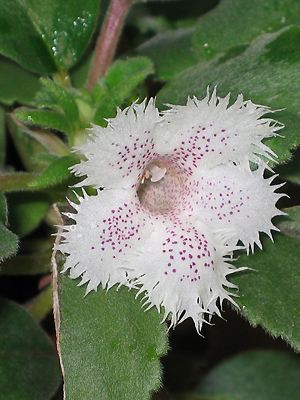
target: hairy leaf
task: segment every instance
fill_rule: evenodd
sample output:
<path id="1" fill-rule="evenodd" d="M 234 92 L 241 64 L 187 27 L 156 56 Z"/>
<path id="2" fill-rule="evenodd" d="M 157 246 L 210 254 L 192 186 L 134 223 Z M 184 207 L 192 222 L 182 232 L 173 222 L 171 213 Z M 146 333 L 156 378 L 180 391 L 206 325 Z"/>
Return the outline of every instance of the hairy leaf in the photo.
<path id="1" fill-rule="evenodd" d="M 12 256 L 17 253 L 18 247 L 18 237 L 12 232 L 6 228 L 6 226 L 1 223 L 0 224 L 0 238 L 1 236 L 0 245 L 0 262 L 5 259 Z"/>
<path id="2" fill-rule="evenodd" d="M 101 290 L 84 297 L 85 289 L 77 287 L 77 282 L 62 274 L 59 278 L 59 296 L 61 325 L 58 333 L 65 376 L 65 390 L 66 398 L 77 400 L 84 398 L 85 400 L 112 399 L 130 400 L 135 399 L 150 399 L 150 393 L 159 388 L 161 371 L 159 357 L 165 354 L 167 347 L 165 326 L 160 323 L 161 316 L 154 310 L 145 313 L 142 309 L 139 300 L 134 299 L 135 293 L 124 288 L 117 291 L 113 288 L 108 292 Z"/>
<path id="3" fill-rule="evenodd" d="M 200 17 L 193 40 L 194 44 L 194 48 L 197 53 L 200 60 L 210 59 L 219 53 L 223 53 L 231 48 L 248 43 L 256 37 L 265 32 L 270 32 L 278 30 L 287 25 L 295 23 L 299 23 L 300 5 L 298 0 L 259 0 L 222 0 L 217 7 L 208 13 Z"/>
<path id="4" fill-rule="evenodd" d="M 271 138 L 267 143 L 278 156 L 278 163 L 286 162 L 291 156 L 290 150 L 300 144 L 300 118 L 299 114 L 300 104 L 300 99 L 298 95 L 300 88 L 300 76 L 299 72 L 300 64 L 300 27 L 292 27 L 276 33 L 263 35 L 239 56 L 219 59 L 193 67 L 177 75 L 160 93 L 158 98 L 160 103 L 173 103 L 182 104 L 186 102 L 187 97 L 195 95 L 200 98 L 205 96 L 208 84 L 212 87 L 217 85 L 219 95 L 224 96 L 231 91 L 233 100 L 241 92 L 246 99 L 250 99 L 255 103 L 267 105 L 276 110 L 284 110 L 277 113 L 275 118 L 287 126 L 281 133 L 284 137 Z"/>
<path id="5" fill-rule="evenodd" d="M 68 155 L 70 156 L 65 156 L 57 159 L 52 162 L 42 173 L 29 183 L 29 187 L 36 189 L 41 189 L 50 187 L 61 183 L 71 178 L 71 174 L 69 168 L 75 164 L 78 163 L 78 159 L 74 156 Z"/>
<path id="6" fill-rule="evenodd" d="M 15 114 L 17 118 L 21 121 L 30 125 L 40 126 L 44 128 L 50 129 L 54 129 L 66 133 L 70 132 L 71 128 L 67 118 L 63 115 L 57 112 L 49 110 L 26 109 L 23 108 L 16 110 Z"/>
<path id="7" fill-rule="evenodd" d="M 173 30 L 160 33 L 138 47 L 137 52 L 141 55 L 147 56 L 154 62 L 155 72 L 161 80 L 169 80 L 178 73 L 191 66 L 196 64 L 198 60 L 192 46 L 192 37 L 194 32 L 194 28 L 185 28 L 183 29 Z"/>
<path id="8" fill-rule="evenodd" d="M 232 277 L 232 281 L 239 286 L 239 297 L 237 301 L 241 308 L 241 313 L 254 325 L 260 325 L 263 327 L 275 337 L 281 337 L 297 350 L 300 351 L 300 311 L 298 305 L 300 301 L 300 280 L 298 264 L 300 257 L 300 251 L 299 240 L 279 234 L 275 238 L 275 245 L 269 239 L 264 242 L 264 251 L 257 251 L 252 256 L 241 255 L 238 260 L 238 266 L 253 268 L 256 271 L 247 271 L 243 273 Z"/>
<path id="9" fill-rule="evenodd" d="M 0 299 L 0 338 L 1 343 L 0 364 L 0 376 L 1 396 L 3 399 L 10 400 L 20 399 L 25 400 L 51 400 L 60 385 L 61 380 L 57 357 L 54 350 L 54 346 L 44 332 L 22 307 L 8 300 Z"/>
<path id="10" fill-rule="evenodd" d="M 4 165 L 6 154 L 6 134 L 5 117 L 5 113 L 4 109 L 0 106 L 0 168 Z"/>
<path id="11" fill-rule="evenodd" d="M 300 392 L 300 382 L 299 378 L 300 372 L 300 361 L 298 357 L 292 354 L 285 352 L 266 350 L 262 351 L 250 351 L 239 354 L 215 367 L 205 376 L 201 383 L 197 392 L 205 396 L 213 395 L 224 396 L 228 399 L 251 400 L 271 400 L 294 399 L 296 393 Z"/>
<path id="12" fill-rule="evenodd" d="M 116 111 L 116 107 L 124 105 L 125 101 L 130 97 L 138 85 L 144 81 L 147 76 L 154 72 L 152 62 L 146 57 L 134 57 L 124 60 L 119 60 L 114 63 L 108 71 L 106 75 L 94 89 L 93 94 L 96 110 L 95 117 L 93 122 L 103 124 L 103 118 L 113 117 Z"/>

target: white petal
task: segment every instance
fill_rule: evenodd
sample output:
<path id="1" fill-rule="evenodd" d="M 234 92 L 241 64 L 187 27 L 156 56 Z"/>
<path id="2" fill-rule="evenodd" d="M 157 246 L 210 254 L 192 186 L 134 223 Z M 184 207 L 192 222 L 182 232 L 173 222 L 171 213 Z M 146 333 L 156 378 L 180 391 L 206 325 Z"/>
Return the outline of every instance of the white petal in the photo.
<path id="1" fill-rule="evenodd" d="M 217 302 L 221 302 L 226 298 L 233 302 L 225 287 L 234 287 L 226 280 L 226 276 L 234 271 L 234 267 L 228 264 L 223 258 L 228 252 L 222 243 L 216 243 L 204 226 L 202 231 L 190 225 L 178 222 L 173 223 L 157 219 L 155 228 L 143 246 L 140 258 L 133 273 L 137 278 L 136 284 L 141 286 L 139 293 L 144 293 L 145 306 L 149 308 L 155 306 L 159 311 L 162 306 L 165 312 L 165 317 L 171 315 L 171 325 L 174 326 L 190 316 L 194 321 L 197 331 L 200 332 L 203 322 L 210 319 L 209 314 L 219 313 Z"/>
<path id="2" fill-rule="evenodd" d="M 199 168 L 210 168 L 231 161 L 238 163 L 244 163 L 245 161 L 260 162 L 261 158 L 270 159 L 276 155 L 262 142 L 263 139 L 274 136 L 281 127 L 273 119 L 263 117 L 272 111 L 267 107 L 257 105 L 249 101 L 244 101 L 240 94 L 233 105 L 229 106 L 229 95 L 224 98 L 216 97 L 215 89 L 210 97 L 209 92 L 203 100 L 189 99 L 186 106 L 172 106 L 164 115 L 166 122 L 161 128 L 161 133 L 157 134 L 156 144 L 158 153 L 171 156 L 182 167 L 189 171 Z"/>
<path id="3" fill-rule="evenodd" d="M 259 232 L 264 232 L 269 235 L 272 229 L 276 229 L 272 223 L 272 218 L 283 213 L 276 208 L 276 203 L 283 195 L 274 191 L 280 186 L 270 184 L 275 177 L 266 179 L 263 177 L 264 169 L 261 167 L 254 171 L 230 164 L 226 166 L 221 166 L 208 170 L 199 170 L 194 175 L 196 180 L 194 198 L 195 203 L 194 212 L 197 213 L 199 220 L 207 224 L 215 231 L 227 231 L 229 236 L 235 244 L 240 239 L 247 249 L 251 248 L 253 250 L 255 243 L 260 246 Z"/>
<path id="4" fill-rule="evenodd" d="M 92 185 L 97 188 L 103 187 L 110 188 L 125 188 L 132 187 L 137 184 L 142 175 L 145 166 L 152 160 L 154 153 L 154 144 L 153 135 L 157 125 L 161 119 L 155 106 L 152 98 L 147 105 L 145 101 L 139 105 L 135 103 L 130 107 L 122 111 L 118 110 L 117 116 L 113 119 L 108 120 L 108 126 L 104 128 L 97 126 L 93 126 L 91 135 L 87 142 L 76 149 L 85 156 L 85 160 L 72 168 L 72 172 L 77 176 L 87 176 L 78 186 L 88 185 Z"/>
<path id="5" fill-rule="evenodd" d="M 95 196 L 86 196 L 80 199 L 80 203 L 77 207 L 77 213 L 67 215 L 76 222 L 72 225 L 66 225 L 62 234 L 63 239 L 57 249 L 67 255 L 64 271 L 69 269 L 71 278 L 81 277 L 83 283 L 88 283 L 87 291 L 96 290 L 99 284 L 108 288 L 116 284 L 129 284 L 128 273 L 132 255 L 132 249 L 138 248 L 140 242 L 148 236 L 148 226 L 145 216 L 138 211 L 139 203 L 134 194 L 124 190 L 105 190 L 100 192 Z"/>

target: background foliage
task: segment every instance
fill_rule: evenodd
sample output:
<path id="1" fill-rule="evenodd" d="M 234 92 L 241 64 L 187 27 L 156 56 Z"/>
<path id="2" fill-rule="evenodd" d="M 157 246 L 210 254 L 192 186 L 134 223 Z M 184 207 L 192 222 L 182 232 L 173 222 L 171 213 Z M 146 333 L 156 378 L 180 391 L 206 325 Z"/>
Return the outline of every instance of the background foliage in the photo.
<path id="1" fill-rule="evenodd" d="M 300 141 L 300 4 L 298 0 L 202 0 L 189 0 L 145 2 L 122 0 L 129 8 L 114 60 L 90 91 L 86 89 L 98 33 L 105 24 L 105 15 L 111 2 L 107 0 L 47 0 L 8 0 L 2 4 L 0 20 L 0 241 L 1 278 L 0 321 L 1 327 L 0 398 L 7 400 L 62 399 L 62 377 L 57 356 L 63 366 L 66 399 L 95 399 L 251 400 L 300 399 L 300 360 L 294 353 L 300 351 L 299 273 L 298 269 L 300 229 L 299 189 L 300 179 L 299 147 Z M 217 86 L 220 96 L 232 92 L 232 100 L 240 93 L 255 102 L 281 110 L 279 120 L 285 124 L 282 137 L 268 140 L 268 145 L 279 155 L 272 168 L 281 175 L 277 180 L 286 180 L 285 190 L 290 197 L 280 200 L 288 215 L 276 221 L 283 232 L 274 236 L 275 245 L 266 239 L 264 252 L 257 250 L 253 256 L 238 255 L 237 264 L 254 268 L 233 278 L 239 287 L 239 310 L 226 309 L 224 313 L 227 322 L 214 318 L 215 326 L 206 326 L 200 338 L 188 321 L 169 333 L 155 310 L 144 313 L 133 291 L 121 290 L 100 291 L 84 298 L 76 282 L 58 274 L 62 260 L 54 264 L 54 281 L 52 290 L 51 261 L 54 227 L 61 222 L 55 203 L 63 211 L 66 196 L 72 197 L 70 187 L 75 181 L 68 169 L 78 161 L 71 148 L 84 140 L 89 123 L 106 124 L 106 118 L 113 117 L 117 106 L 124 107 L 134 100 L 155 95 L 161 109 L 165 103 L 183 104 L 188 96 L 204 97 L 208 85 Z M 55 335 L 52 313 L 52 291 L 54 296 L 56 327 Z M 58 339 L 58 353 L 54 344 Z"/>

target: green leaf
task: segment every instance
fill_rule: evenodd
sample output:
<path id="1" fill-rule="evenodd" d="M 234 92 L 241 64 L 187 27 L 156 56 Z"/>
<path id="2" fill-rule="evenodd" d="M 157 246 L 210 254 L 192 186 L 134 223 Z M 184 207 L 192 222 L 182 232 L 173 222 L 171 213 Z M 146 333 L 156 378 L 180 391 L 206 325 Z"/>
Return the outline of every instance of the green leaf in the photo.
<path id="1" fill-rule="evenodd" d="M 0 223 L 5 224 L 6 226 L 7 222 L 7 204 L 6 199 L 3 193 L 0 192 Z"/>
<path id="2" fill-rule="evenodd" d="M 293 206 L 295 207 L 291 207 L 284 210 L 288 215 L 284 217 L 278 225 L 278 227 L 282 233 L 283 233 L 288 236 L 300 239 L 300 206 Z"/>
<path id="3" fill-rule="evenodd" d="M 280 175 L 283 180 L 287 180 L 295 184 L 300 185 L 300 159 L 299 154 L 297 151 L 296 153 L 293 157 L 287 164 L 281 165 L 277 168 L 276 167 L 276 172 Z"/>
<path id="4" fill-rule="evenodd" d="M 30 109 L 20 108 L 15 111 L 16 117 L 22 122 L 32 125 L 40 126 L 44 128 L 50 129 L 54 129 L 66 133 L 70 132 L 71 128 L 67 118 L 63 115 L 57 112 L 49 110 L 44 110 Z"/>
<path id="5" fill-rule="evenodd" d="M 63 70 L 69 68 L 79 60 L 89 41 L 96 24 L 100 0 L 87 0 L 83 2 L 75 0 L 54 0 L 47 2 L 40 0 L 8 0 L 2 3 L 0 25 L 0 53 L 12 59 L 27 69 L 42 74 L 48 74 L 58 69 Z"/>
<path id="6" fill-rule="evenodd" d="M 264 241 L 264 251 L 257 251 L 254 255 L 248 256 L 243 254 L 239 257 L 237 265 L 255 269 L 255 271 L 247 271 L 232 277 L 231 281 L 239 286 L 239 297 L 237 301 L 241 308 L 241 312 L 254 326 L 259 325 L 263 327 L 275 337 L 281 337 L 297 350 L 300 350 L 300 312 L 299 308 L 300 298 L 300 278 L 298 265 L 300 257 L 300 251 L 299 240 L 279 234 L 275 238 L 275 245 L 269 240 Z"/>
<path id="7" fill-rule="evenodd" d="M 38 77 L 31 73 L 23 69 L 19 66 L 13 62 L 3 57 L 0 57 L 0 102 L 6 105 L 11 105 L 17 102 L 23 104 L 31 104 L 36 93 L 39 88 L 39 84 Z"/>
<path id="8" fill-rule="evenodd" d="M 22 275 L 30 275 L 45 274 L 49 272 L 51 268 L 51 257 L 53 244 L 53 240 L 43 239 L 32 239 L 28 240 L 24 239 L 21 244 L 20 254 L 14 257 L 3 262 L 0 267 L 0 274 L 3 275 L 13 276 Z"/>
<path id="9" fill-rule="evenodd" d="M 94 122 L 99 124 L 103 123 L 103 118 L 113 117 L 115 114 L 117 106 L 122 106 L 131 95 L 138 85 L 142 83 L 148 75 L 152 74 L 154 71 L 152 62 L 146 57 L 133 57 L 125 60 L 119 60 L 114 63 L 109 70 L 104 78 L 95 87 L 92 94 L 94 98 L 95 104 L 97 110 L 95 115 Z"/>
<path id="10" fill-rule="evenodd" d="M 182 29 L 174 30 L 160 33 L 144 43 L 137 49 L 137 53 L 149 57 L 154 62 L 155 72 L 161 80 L 169 80 L 178 73 L 191 66 L 196 64 L 198 60 L 192 46 L 192 39 L 194 28 L 186 28 Z"/>
<path id="11" fill-rule="evenodd" d="M 9 276 L 30 275 L 35 275 L 42 274 L 46 273 L 50 271 L 51 263 L 50 264 L 51 256 L 51 251 L 47 251 L 39 253 L 24 255 L 18 255 L 1 263 L 0 270 L 0 274 Z"/>
<path id="12" fill-rule="evenodd" d="M 239 93 L 243 93 L 245 99 L 250 99 L 255 103 L 267 105 L 274 109 L 285 109 L 275 115 L 280 122 L 285 124 L 286 128 L 280 133 L 286 137 L 278 137 L 270 139 L 266 142 L 278 156 L 278 163 L 286 162 L 291 156 L 290 150 L 300 144 L 300 99 L 298 95 L 300 88 L 300 76 L 299 72 L 300 66 L 300 27 L 292 27 L 276 33 L 263 35 L 256 41 L 242 54 L 233 58 L 217 59 L 205 64 L 200 64 L 177 75 L 160 93 L 158 97 L 159 103 L 169 103 L 182 104 L 186 102 L 187 97 L 195 95 L 200 98 L 205 96 L 208 85 L 218 86 L 218 95 L 223 96 L 231 91 L 233 100 Z"/>
<path id="13" fill-rule="evenodd" d="M 6 134 L 5 117 L 5 113 L 4 109 L 0 106 L 0 168 L 4 165 L 5 161 L 6 153 Z"/>
<path id="14" fill-rule="evenodd" d="M 70 179 L 72 176 L 69 170 L 70 167 L 76 164 L 79 160 L 74 156 L 69 155 L 69 156 L 62 157 L 58 159 L 53 161 L 42 173 L 29 183 L 29 187 L 36 189 L 40 189 L 47 188 L 54 186 Z"/>
<path id="15" fill-rule="evenodd" d="M 40 170 L 46 168 L 49 164 L 49 163 L 45 156 L 62 156 L 68 154 L 69 152 L 68 148 L 58 136 L 51 132 L 34 129 L 30 129 L 19 122 L 12 116 L 9 121 L 9 130 L 16 148 L 23 164 L 27 170 L 40 172 Z"/>
<path id="16" fill-rule="evenodd" d="M 9 192 L 27 190 L 33 190 L 33 188 L 29 187 L 29 183 L 34 180 L 37 175 L 32 173 L 20 172 L 16 172 L 18 173 L 1 173 L 0 176 L 0 191 L 5 192 Z"/>
<path id="17" fill-rule="evenodd" d="M 27 400 L 50 400 L 58 389 L 61 380 L 57 357 L 54 350 L 54 346 L 44 332 L 23 308 L 12 302 L 1 298 L 0 303 L 0 323 L 1 327 L 0 332 L 1 349 L 0 358 L 0 376 L 1 398 L 8 400 L 14 400 L 18 399 Z"/>
<path id="18" fill-rule="evenodd" d="M 28 303 L 26 307 L 30 314 L 34 319 L 38 321 L 42 321 L 49 313 L 52 309 L 53 304 L 52 297 L 52 286 L 48 285 L 45 289 L 40 292 L 37 296 Z"/>
<path id="19" fill-rule="evenodd" d="M 28 192 L 24 193 L 23 192 L 21 197 L 19 193 L 11 193 L 8 195 L 9 217 L 9 223 L 12 230 L 22 237 L 28 234 L 38 227 L 45 215 L 49 207 L 49 201 L 47 197 L 41 193 L 33 193 Z"/>
<path id="20" fill-rule="evenodd" d="M 117 291 L 114 287 L 107 292 L 102 290 L 84 297 L 85 288 L 77 286 L 77 282 L 64 275 L 60 275 L 59 280 L 60 313 L 61 325 L 58 334 L 61 349 L 62 361 L 65 373 L 65 393 L 67 399 L 78 400 L 84 398 L 85 400 L 114 399 L 130 400 L 135 399 L 150 399 L 150 393 L 159 388 L 161 371 L 159 357 L 165 354 L 167 349 L 167 335 L 165 326 L 160 323 L 161 317 L 155 309 L 144 313 L 141 307 L 140 301 L 135 298 L 136 292 L 123 288 Z"/>
<path id="21" fill-rule="evenodd" d="M 18 247 L 18 238 L 14 233 L 9 230 L 1 223 L 0 224 L 0 235 L 1 239 L 0 244 L 0 262 L 5 259 L 12 256 L 17 253 Z"/>
<path id="22" fill-rule="evenodd" d="M 74 97 L 71 92 L 59 84 L 50 79 L 41 78 L 40 82 L 41 82 L 42 87 L 41 91 L 37 93 L 36 100 L 39 105 L 43 107 L 47 107 L 52 108 L 57 111 L 65 114 L 66 118 L 70 119 L 70 123 L 78 120 L 79 116 L 77 105 Z"/>
<path id="23" fill-rule="evenodd" d="M 226 395 L 228 399 L 249 400 L 272 400 L 295 399 L 295 394 L 300 392 L 300 362 L 298 357 L 292 354 L 285 352 L 266 350 L 262 351 L 250 351 L 243 353 L 223 362 L 219 365 L 211 370 L 202 381 L 197 392 L 206 395 Z"/>
<path id="24" fill-rule="evenodd" d="M 259 0 L 222 0 L 216 8 L 200 17 L 193 40 L 195 50 L 198 54 L 199 60 L 210 59 L 220 53 L 224 53 L 231 48 L 248 43 L 258 36 L 263 33 L 276 31 L 287 25 L 299 23 L 300 5 L 298 0 Z"/>

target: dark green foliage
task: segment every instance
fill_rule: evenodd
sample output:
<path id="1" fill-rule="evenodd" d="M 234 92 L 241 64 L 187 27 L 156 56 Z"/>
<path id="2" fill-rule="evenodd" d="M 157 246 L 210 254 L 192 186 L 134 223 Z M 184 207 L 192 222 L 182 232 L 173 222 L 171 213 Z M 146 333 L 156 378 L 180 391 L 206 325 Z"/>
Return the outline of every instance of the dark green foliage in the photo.
<path id="1" fill-rule="evenodd" d="M 238 56 L 223 60 L 217 59 L 205 64 L 200 64 L 185 71 L 175 77 L 160 93 L 158 97 L 160 104 L 167 103 L 183 104 L 189 96 L 197 95 L 200 99 L 206 95 L 207 86 L 213 87 L 217 84 L 219 96 L 223 96 L 231 92 L 233 101 L 240 92 L 244 95 L 245 99 L 249 99 L 258 104 L 268 105 L 274 110 L 282 109 L 276 115 L 276 119 L 285 124 L 286 128 L 281 132 L 285 137 L 271 138 L 267 143 L 278 156 L 278 162 L 286 162 L 291 156 L 290 150 L 300 144 L 300 119 L 299 115 L 300 99 L 298 95 L 300 88 L 300 63 L 297 53 L 300 49 L 300 27 L 292 27 L 276 33 L 263 35 L 252 44 L 245 52 Z M 281 39 L 283 34 L 285 39 L 288 34 L 290 46 L 279 47 L 286 41 Z M 279 63 L 274 53 L 282 53 L 282 58 Z"/>
<path id="2" fill-rule="evenodd" d="M 61 344 L 62 357 L 65 373 L 65 387 L 66 397 L 75 400 L 95 400 L 99 398 L 130 400 L 134 399 L 149 399 L 151 391 L 159 388 L 161 370 L 159 358 L 167 352 L 167 337 L 165 324 L 161 324 L 161 317 L 155 309 L 146 313 L 141 308 L 140 300 L 135 299 L 135 292 L 124 288 L 117 291 L 114 287 L 108 292 L 101 290 L 84 297 L 85 288 L 78 288 L 77 282 L 64 275 L 59 278 L 60 311 L 61 325 L 59 333 Z"/>
<path id="3" fill-rule="evenodd" d="M 284 352 L 274 351 L 250 351 L 236 356 L 222 363 L 210 371 L 202 381 L 197 392 L 207 396 L 216 395 L 233 400 L 268 400 L 297 399 L 300 391 L 300 383 L 299 379 L 300 371 L 300 361 L 298 357 Z"/>
<path id="4" fill-rule="evenodd" d="M 58 388 L 61 380 L 59 367 L 57 358 L 54 351 L 54 347 L 45 333 L 22 307 L 8 300 L 0 299 L 0 336 L 1 342 L 0 365 L 0 375 L 1 397 L 7 400 L 14 400 L 18 399 L 27 400 L 51 400 Z"/>

